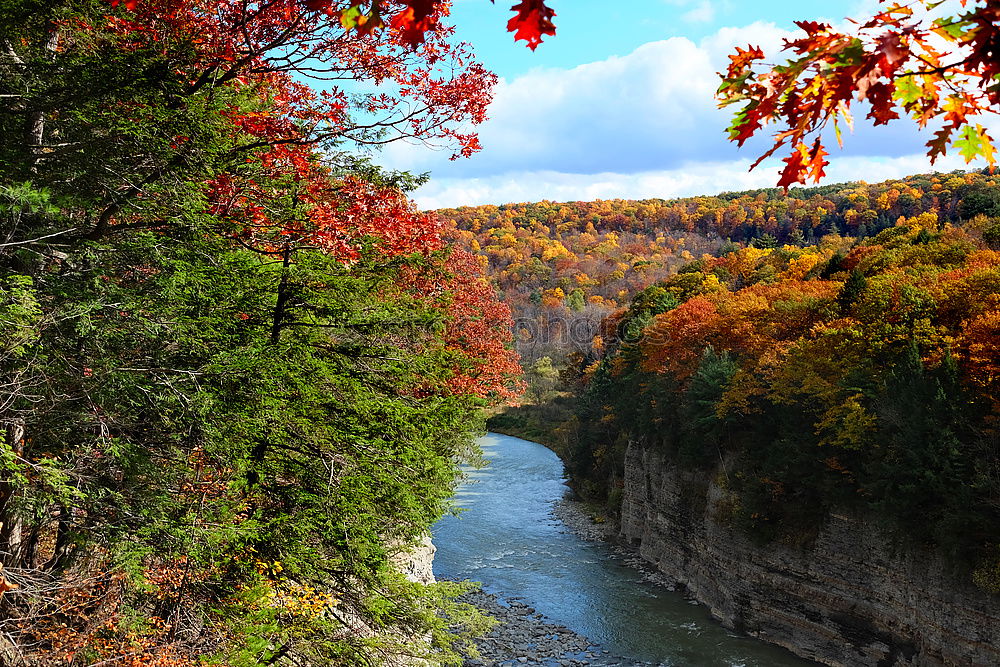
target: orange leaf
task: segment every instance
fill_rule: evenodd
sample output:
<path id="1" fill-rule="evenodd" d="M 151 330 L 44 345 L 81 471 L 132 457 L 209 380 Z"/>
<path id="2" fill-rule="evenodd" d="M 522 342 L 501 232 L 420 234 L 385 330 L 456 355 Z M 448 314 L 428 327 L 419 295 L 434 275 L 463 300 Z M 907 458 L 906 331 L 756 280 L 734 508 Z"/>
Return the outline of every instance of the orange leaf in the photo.
<path id="1" fill-rule="evenodd" d="M 790 185 L 797 183 L 805 183 L 805 176 L 807 168 L 804 162 L 809 156 L 809 149 L 803 144 L 798 144 L 789 157 L 782 159 L 787 164 L 781 173 L 781 177 L 778 182 L 777 186 L 787 190 Z"/>

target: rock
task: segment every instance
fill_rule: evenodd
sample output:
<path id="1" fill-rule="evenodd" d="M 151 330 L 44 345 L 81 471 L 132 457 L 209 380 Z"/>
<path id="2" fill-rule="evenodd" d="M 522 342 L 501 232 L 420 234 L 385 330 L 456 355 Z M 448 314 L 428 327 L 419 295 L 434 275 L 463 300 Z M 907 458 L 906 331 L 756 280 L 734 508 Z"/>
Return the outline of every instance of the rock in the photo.
<path id="1" fill-rule="evenodd" d="M 464 663 L 465 667 L 511 667 L 525 665 L 572 667 L 583 665 L 620 665 L 624 667 L 634 667 L 643 663 L 613 656 L 605 649 L 595 645 L 586 638 L 551 622 L 518 599 L 502 599 L 481 591 L 473 591 L 462 596 L 461 600 L 475 606 L 496 618 L 500 624 L 485 637 L 476 642 L 482 658 L 476 659 L 467 658 Z M 596 652 L 601 653 L 608 662 L 594 663 L 590 661 L 596 658 Z"/>
<path id="2" fill-rule="evenodd" d="M 979 666 L 1000 665 L 1000 606 L 998 600 L 947 574 L 951 569 L 938 553 L 896 550 L 889 536 L 860 517 L 832 515 L 808 548 L 797 548 L 781 544 L 758 545 L 716 519 L 725 492 L 712 483 L 700 499 L 684 489 L 704 487 L 707 475 L 678 471 L 659 454 L 632 443 L 626 453 L 620 535 L 648 562 L 655 563 L 662 574 L 683 587 L 727 627 L 738 629 L 824 663 L 846 667 L 958 665 Z"/>

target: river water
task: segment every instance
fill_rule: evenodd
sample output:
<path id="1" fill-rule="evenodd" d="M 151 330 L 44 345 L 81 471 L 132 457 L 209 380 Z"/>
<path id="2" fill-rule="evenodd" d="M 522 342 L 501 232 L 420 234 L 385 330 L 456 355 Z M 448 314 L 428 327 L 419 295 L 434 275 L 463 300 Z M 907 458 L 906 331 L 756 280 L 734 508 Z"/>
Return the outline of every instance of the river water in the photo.
<path id="1" fill-rule="evenodd" d="M 777 667 L 811 665 L 784 650 L 728 631 L 711 619 L 706 609 L 677 593 L 643 581 L 641 574 L 614 557 L 608 545 L 581 540 L 552 514 L 554 504 L 567 493 L 562 462 L 543 445 L 508 436 L 489 433 L 480 443 L 491 465 L 483 469 L 467 471 L 470 479 L 457 490 L 456 505 L 466 510 L 457 517 L 447 516 L 432 529 L 437 551 L 434 563 L 435 576 L 450 579 L 466 579 L 482 582 L 484 590 L 502 597 L 518 597 L 553 621 L 589 638 L 619 656 L 686 667 Z"/>

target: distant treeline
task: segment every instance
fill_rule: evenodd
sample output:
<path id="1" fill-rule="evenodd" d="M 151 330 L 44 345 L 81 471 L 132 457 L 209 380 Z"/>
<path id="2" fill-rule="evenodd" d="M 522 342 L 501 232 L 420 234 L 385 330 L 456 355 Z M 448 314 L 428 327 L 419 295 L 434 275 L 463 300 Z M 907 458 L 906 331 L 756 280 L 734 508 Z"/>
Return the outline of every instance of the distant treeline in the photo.
<path id="1" fill-rule="evenodd" d="M 559 360 L 572 351 L 593 359 L 603 352 L 599 321 L 627 303 L 635 293 L 675 273 L 683 265 L 702 256 L 724 254 L 747 244 L 760 248 L 813 245 L 829 235 L 867 238 L 921 213 L 934 213 L 940 225 L 977 219 L 972 235 L 1000 241 L 1000 178 L 984 173 L 921 174 L 873 185 L 859 182 L 788 191 L 771 189 L 669 200 L 601 200 L 589 202 L 506 204 L 438 210 L 438 214 L 450 225 L 453 241 L 486 258 L 487 269 L 514 312 L 517 325 L 516 347 L 527 365 L 547 356 Z"/>
<path id="2" fill-rule="evenodd" d="M 792 188 L 787 194 L 776 188 L 677 199 L 615 200 L 558 203 L 547 201 L 535 203 L 445 209 L 438 212 L 455 223 L 457 227 L 477 234 L 499 228 L 538 229 L 538 225 L 545 225 L 551 238 L 574 235 L 591 225 L 601 232 L 633 233 L 642 236 L 661 231 L 691 232 L 756 245 L 811 243 L 827 234 L 867 237 L 895 224 L 900 216 L 909 217 L 933 210 L 944 223 L 967 220 L 981 214 L 991 217 L 1000 216 L 1000 178 L 986 173 L 955 172 L 950 174 L 922 174 L 871 185 L 862 181 L 807 188 Z"/>

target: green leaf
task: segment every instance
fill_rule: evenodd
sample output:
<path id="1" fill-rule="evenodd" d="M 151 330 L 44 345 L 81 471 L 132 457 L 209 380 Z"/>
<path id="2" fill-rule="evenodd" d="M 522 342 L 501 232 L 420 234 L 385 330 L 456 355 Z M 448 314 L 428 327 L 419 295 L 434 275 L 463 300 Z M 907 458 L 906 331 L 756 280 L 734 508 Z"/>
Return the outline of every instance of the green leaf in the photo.
<path id="1" fill-rule="evenodd" d="M 969 21 L 958 19 L 954 17 L 944 17 L 935 20 L 933 23 L 936 27 L 936 33 L 958 40 L 962 38 L 966 32 L 966 28 L 970 25 Z"/>
<path id="2" fill-rule="evenodd" d="M 959 149 L 961 155 L 965 158 L 966 162 L 971 162 L 977 155 L 985 155 L 983 139 L 979 131 L 972 126 L 966 125 L 959 134 L 959 138 L 955 140 L 953 145 Z"/>
<path id="3" fill-rule="evenodd" d="M 348 30 L 352 29 L 358 26 L 362 11 L 359 5 L 355 5 L 344 11 L 340 14 L 340 22 L 343 27 Z"/>
<path id="4" fill-rule="evenodd" d="M 901 102 L 906 106 L 913 104 L 922 98 L 923 94 L 922 88 L 917 84 L 913 76 L 902 76 L 895 79 L 895 90 L 893 94 L 893 98 Z"/>

